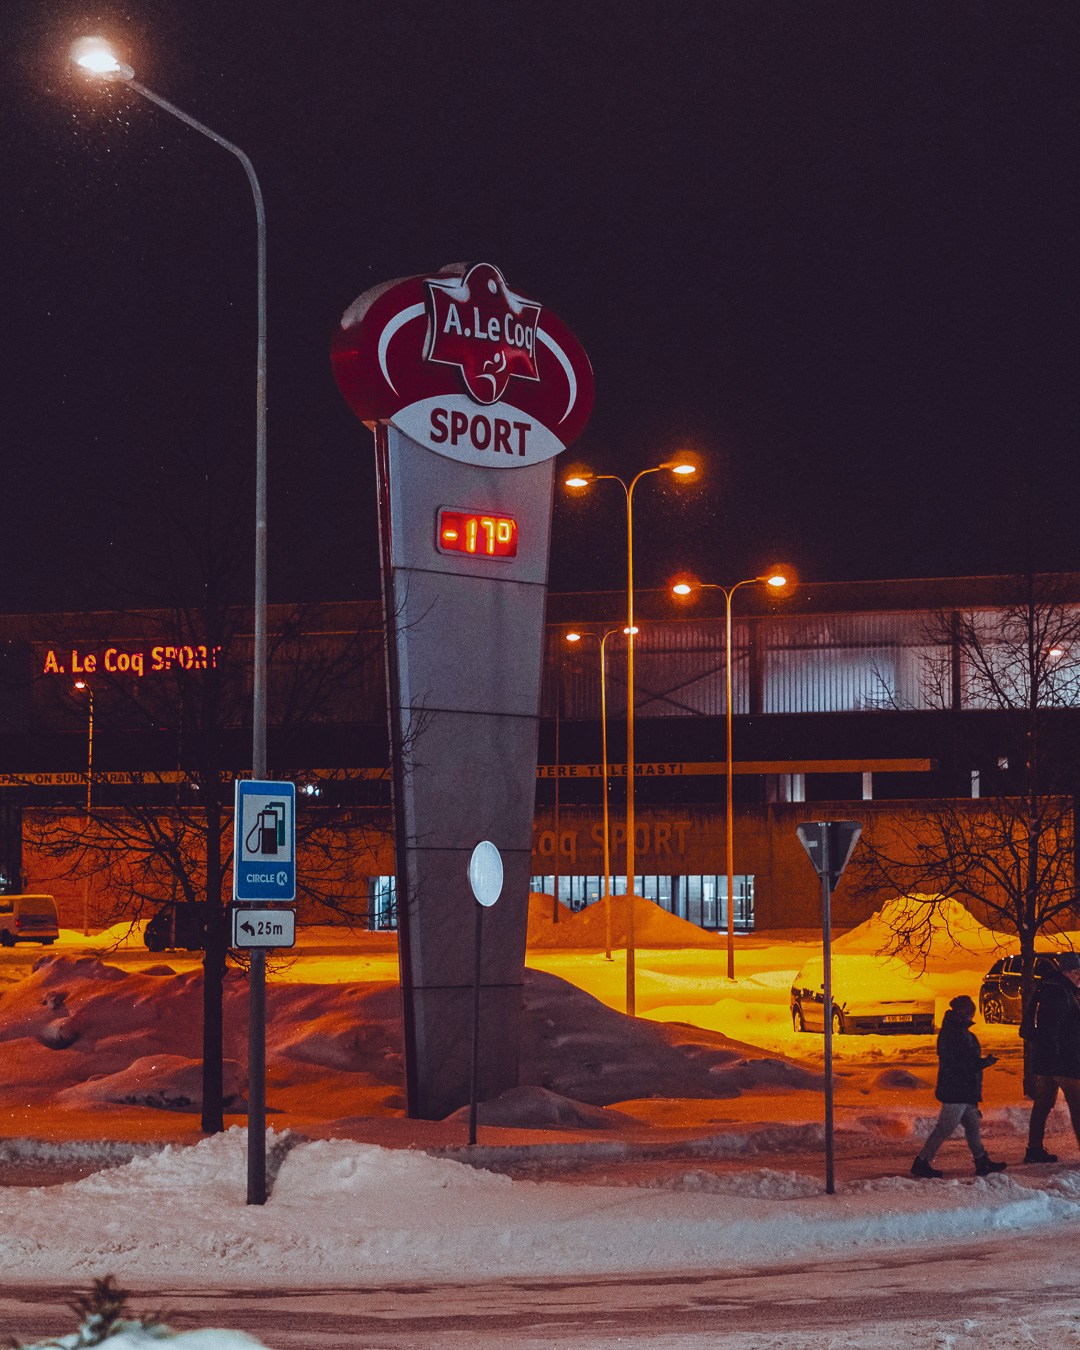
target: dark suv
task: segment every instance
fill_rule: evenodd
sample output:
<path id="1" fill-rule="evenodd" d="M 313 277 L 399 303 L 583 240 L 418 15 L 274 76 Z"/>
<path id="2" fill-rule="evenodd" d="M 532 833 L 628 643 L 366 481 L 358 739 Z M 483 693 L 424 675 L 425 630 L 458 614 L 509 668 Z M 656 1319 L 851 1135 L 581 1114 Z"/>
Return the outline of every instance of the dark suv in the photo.
<path id="1" fill-rule="evenodd" d="M 203 915 L 204 905 L 197 902 L 178 902 L 174 905 L 166 905 L 155 914 L 147 924 L 144 934 L 144 944 L 150 952 L 159 952 L 172 949 L 201 950 L 205 942 L 205 921 Z"/>
<path id="2" fill-rule="evenodd" d="M 982 981 L 979 993 L 979 1009 L 986 1023 L 1020 1024 L 1021 1018 L 1021 958 L 1018 954 L 998 959 Z M 1055 953 L 1045 952 L 1036 952 L 1035 976 L 1036 982 L 1050 969 L 1056 968 Z"/>

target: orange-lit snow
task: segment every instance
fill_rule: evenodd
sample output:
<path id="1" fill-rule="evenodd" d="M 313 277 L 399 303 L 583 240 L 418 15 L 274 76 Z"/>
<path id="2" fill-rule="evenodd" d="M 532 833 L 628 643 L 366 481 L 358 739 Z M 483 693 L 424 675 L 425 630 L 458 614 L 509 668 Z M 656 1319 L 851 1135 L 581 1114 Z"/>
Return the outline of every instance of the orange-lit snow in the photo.
<path id="1" fill-rule="evenodd" d="M 530 928 L 543 945 L 529 949 L 528 967 L 568 983 L 551 985 L 559 1015 L 534 1019 L 556 1026 L 535 1054 L 526 1046 L 524 1082 L 547 1087 L 565 1098 L 620 1109 L 643 1130 L 703 1130 L 772 1121 L 820 1122 L 823 1043 L 820 1033 L 795 1033 L 789 1015 L 789 989 L 797 969 L 820 954 L 820 937 L 811 931 L 747 935 L 736 938 L 736 981 L 726 979 L 726 937 L 701 931 L 639 899 L 637 930 L 664 944 L 637 950 L 637 1022 L 620 1017 L 625 1001 L 625 953 L 577 944 L 601 931 L 602 905 L 551 924 L 551 897 L 533 897 Z M 140 930 L 121 925 L 88 940 L 67 930 L 47 956 L 92 955 L 123 980 L 128 1010 L 95 1031 L 94 1019 L 112 975 L 79 967 L 91 993 L 68 996 L 66 1008 L 40 1002 L 71 983 L 71 970 L 0 985 L 0 1027 L 7 1073 L 0 1089 L 5 1134 L 189 1138 L 199 1122 L 193 1114 L 91 1104 L 84 1093 L 65 1091 L 94 1076 L 127 1073 L 135 1060 L 172 1055 L 194 1062 L 200 1054 L 199 953 L 149 954 L 140 944 Z M 357 1138 L 454 1140 L 459 1126 L 403 1122 L 396 1012 L 397 955 L 394 935 L 321 928 L 301 932 L 296 951 L 271 960 L 270 993 L 269 1099 L 275 1121 L 319 1133 L 342 1121 Z M 936 1065 L 933 1036 L 899 1035 L 834 1037 L 838 1123 L 879 1122 L 908 1135 L 935 1111 L 932 1089 Z M 910 971 L 933 993 L 939 1018 L 949 999 L 962 992 L 976 996 L 982 976 L 998 952 L 997 938 L 954 905 L 933 938 L 926 972 Z M 982 1027 L 976 1032 L 1001 1061 L 986 1077 L 987 1108 L 1008 1131 L 1018 1129 L 1027 1110 L 1020 1089 L 1019 1043 L 1015 1027 Z M 238 971 L 226 980 L 226 1055 L 241 1065 L 246 1062 L 246 981 Z M 836 941 L 839 962 L 875 969 L 886 923 L 880 914 Z M 0 979 L 18 979 L 43 952 L 22 946 L 1 958 Z M 503 1127 L 530 1134 L 553 1127 L 543 1116 L 522 1111 Z M 591 1091 L 583 1062 L 602 1062 L 608 1092 L 601 1098 Z M 641 1036 L 651 1023 L 663 1037 L 649 1049 Z M 537 1006 L 548 995 L 534 979 L 531 997 Z M 614 932 L 621 935 L 621 911 L 613 907 Z M 576 1001 L 573 986 L 598 1001 Z M 73 1029 L 80 1035 L 67 1049 L 62 1044 Z M 957 946 L 956 937 L 971 941 L 973 951 Z M 63 1112 L 52 1103 L 65 1090 Z M 678 946 L 688 936 L 702 946 Z"/>

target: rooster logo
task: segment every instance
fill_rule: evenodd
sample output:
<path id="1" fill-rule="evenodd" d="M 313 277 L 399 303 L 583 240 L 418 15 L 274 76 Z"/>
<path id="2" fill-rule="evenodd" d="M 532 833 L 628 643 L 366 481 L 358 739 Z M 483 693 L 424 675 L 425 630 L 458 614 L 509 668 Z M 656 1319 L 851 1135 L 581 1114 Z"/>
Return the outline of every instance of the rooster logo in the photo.
<path id="1" fill-rule="evenodd" d="M 539 381 L 536 360 L 537 329 L 542 307 L 511 292 L 497 267 L 483 262 L 455 275 L 427 279 L 429 307 L 427 341 L 424 356 L 427 361 L 459 367 L 467 393 L 478 403 L 489 405 L 500 400 L 511 378 Z"/>

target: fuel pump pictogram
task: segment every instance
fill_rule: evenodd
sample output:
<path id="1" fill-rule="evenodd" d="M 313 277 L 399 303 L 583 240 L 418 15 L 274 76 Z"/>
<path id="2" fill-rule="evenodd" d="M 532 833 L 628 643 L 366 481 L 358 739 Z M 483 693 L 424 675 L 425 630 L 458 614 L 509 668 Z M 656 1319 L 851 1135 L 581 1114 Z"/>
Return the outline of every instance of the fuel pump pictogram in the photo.
<path id="1" fill-rule="evenodd" d="M 245 838 L 244 847 L 246 853 L 262 856 L 274 856 L 285 843 L 286 816 L 285 818 L 285 802 L 270 802 L 257 813 L 255 823 Z"/>

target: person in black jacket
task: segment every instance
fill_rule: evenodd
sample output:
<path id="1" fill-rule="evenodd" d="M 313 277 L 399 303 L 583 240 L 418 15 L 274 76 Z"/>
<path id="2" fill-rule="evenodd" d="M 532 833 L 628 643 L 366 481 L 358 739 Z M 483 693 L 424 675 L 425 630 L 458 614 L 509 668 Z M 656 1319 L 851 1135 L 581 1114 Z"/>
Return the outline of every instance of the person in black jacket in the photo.
<path id="1" fill-rule="evenodd" d="M 1057 957 L 1055 970 L 1052 966 L 1038 981 L 1032 1016 L 1026 1018 L 1020 1032 L 1032 1042 L 1035 1085 L 1025 1162 L 1056 1162 L 1057 1156 L 1047 1152 L 1044 1146 L 1045 1126 L 1060 1089 L 1068 1106 L 1074 1132 L 1080 1146 L 1080 1000 L 1076 991 L 1080 985 L 1080 955 L 1068 950 Z"/>
<path id="2" fill-rule="evenodd" d="M 981 1101 L 983 1070 L 998 1061 L 994 1055 L 983 1056 L 978 1040 L 970 1030 L 976 1010 L 973 1000 L 964 994 L 953 999 L 943 1017 L 937 1040 L 939 1067 L 935 1096 L 942 1103 L 937 1124 L 911 1165 L 911 1174 L 923 1178 L 939 1178 L 944 1174 L 931 1165 L 937 1150 L 954 1132 L 958 1124 L 962 1124 L 974 1161 L 976 1174 L 982 1176 L 1005 1170 L 1007 1164 L 990 1159 L 981 1141 L 979 1124 L 981 1115 L 977 1105 Z"/>

